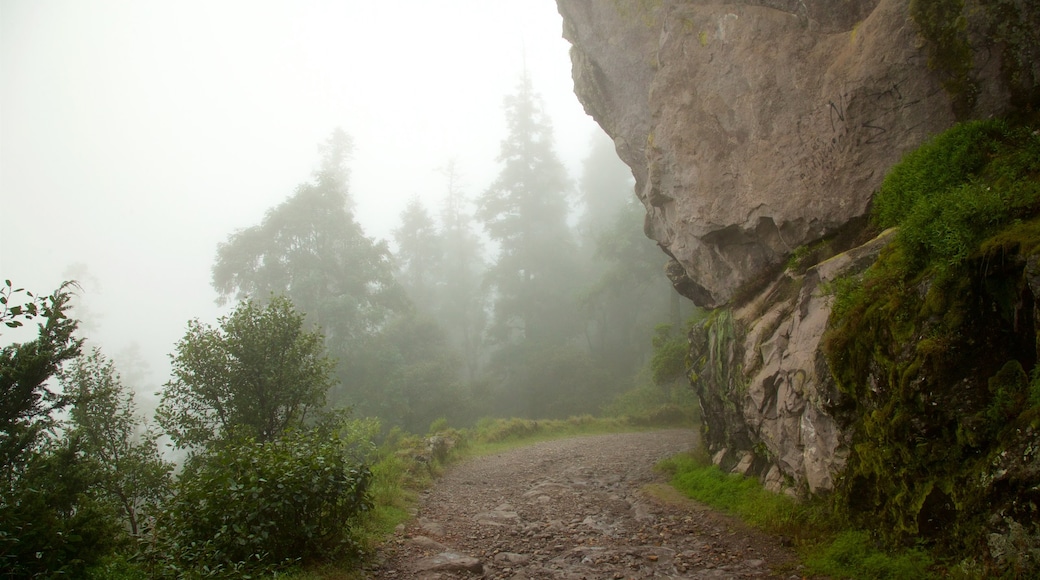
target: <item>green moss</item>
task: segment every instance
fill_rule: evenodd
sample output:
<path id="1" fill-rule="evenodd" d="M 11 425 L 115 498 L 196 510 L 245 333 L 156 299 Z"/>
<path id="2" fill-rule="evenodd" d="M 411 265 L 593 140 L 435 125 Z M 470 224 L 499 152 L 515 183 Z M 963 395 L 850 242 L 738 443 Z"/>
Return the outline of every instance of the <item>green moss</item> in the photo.
<path id="1" fill-rule="evenodd" d="M 1040 248 L 1040 142 L 1033 126 L 1012 127 L 998 120 L 962 125 L 910 155 L 886 179 L 875 206 L 875 221 L 883 227 L 899 226 L 901 233 L 862 276 L 833 283 L 836 300 L 823 348 L 839 390 L 847 395 L 845 407 L 834 410 L 851 428 L 854 444 L 835 494 L 835 505 L 853 525 L 871 530 L 889 546 L 923 542 L 947 556 L 985 558 L 990 514 L 996 509 L 1013 512 L 1021 496 L 1038 484 L 1025 475 L 995 483 L 992 471 L 1016 469 L 1006 450 L 1020 444 L 1040 411 L 1035 405 L 1040 388 L 1033 298 L 1025 277 L 1026 263 Z"/>
<path id="2" fill-rule="evenodd" d="M 848 531 L 840 534 L 827 546 L 807 560 L 807 568 L 814 574 L 838 578 L 875 579 L 889 578 L 894 579 L 917 578 L 921 579 L 934 577 L 930 569 L 933 563 L 930 557 L 922 550 L 908 550 L 893 554 L 881 551 L 867 532 L 859 531 Z"/>

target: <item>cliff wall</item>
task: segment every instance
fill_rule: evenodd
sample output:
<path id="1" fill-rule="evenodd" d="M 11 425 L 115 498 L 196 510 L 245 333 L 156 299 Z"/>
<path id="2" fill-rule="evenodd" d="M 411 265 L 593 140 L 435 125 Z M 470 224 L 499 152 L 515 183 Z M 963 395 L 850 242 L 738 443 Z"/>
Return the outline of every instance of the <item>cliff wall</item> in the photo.
<path id="1" fill-rule="evenodd" d="M 671 259 L 666 272 L 678 291 L 712 313 L 691 335 L 691 379 L 702 404 L 705 441 L 717 464 L 735 472 L 758 476 L 772 489 L 799 495 L 837 493 L 850 511 L 887 524 L 897 539 L 930 531 L 948 542 L 970 537 L 991 545 L 987 558 L 996 561 L 1010 553 L 1040 553 L 1040 529 L 1027 529 L 1036 509 L 1040 452 L 1034 419 L 1008 420 L 984 443 L 965 434 L 994 408 L 1005 368 L 1034 370 L 1036 331 L 1040 290 L 1025 264 L 1038 262 L 1033 241 L 982 255 L 964 275 L 971 280 L 958 298 L 924 298 L 945 291 L 925 278 L 902 301 L 917 308 L 888 328 L 883 316 L 872 320 L 872 336 L 843 343 L 859 366 L 839 386 L 833 362 L 847 353 L 824 352 L 825 334 L 834 327 L 835 285 L 874 266 L 898 234 L 873 230 L 866 217 L 884 176 L 905 154 L 961 120 L 1035 110 L 1040 103 L 1040 7 L 1026 0 L 557 0 L 571 50 L 576 95 L 612 139 L 636 178 L 636 193 L 647 209 L 645 231 Z M 927 301 L 943 302 L 958 315 L 941 317 Z M 988 517 L 988 541 L 980 527 L 966 522 Z M 1005 296 L 986 289 L 1015 288 Z M 987 327 L 985 340 L 970 334 Z M 993 259 L 1007 271 L 992 272 Z"/>
<path id="2" fill-rule="evenodd" d="M 959 101 L 944 88 L 945 74 L 929 67 L 929 53 L 908 11 L 908 0 L 747 0 L 743 1 L 611 0 L 558 0 L 566 37 L 571 43 L 575 92 L 588 111 L 614 139 L 620 156 L 631 167 L 637 182 L 637 194 L 647 207 L 646 232 L 686 273 L 676 287 L 700 306 L 713 307 L 729 302 L 738 290 L 784 260 L 796 248 L 836 232 L 855 217 L 863 215 L 886 170 L 907 151 L 954 123 Z M 1002 111 L 1009 98 L 998 52 L 989 46 L 973 60 L 970 115 L 985 116 Z"/>

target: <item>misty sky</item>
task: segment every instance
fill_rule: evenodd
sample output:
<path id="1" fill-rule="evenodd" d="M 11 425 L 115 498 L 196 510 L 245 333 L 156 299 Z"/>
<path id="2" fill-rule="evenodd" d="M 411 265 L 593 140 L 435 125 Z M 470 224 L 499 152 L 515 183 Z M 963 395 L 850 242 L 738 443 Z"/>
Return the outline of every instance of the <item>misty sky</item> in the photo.
<path id="1" fill-rule="evenodd" d="M 217 244 L 238 228 L 248 227 L 310 177 L 320 157 L 316 146 L 336 127 L 343 127 L 355 140 L 351 187 L 360 221 L 370 236 L 388 239 L 404 203 L 415 194 L 438 204 L 446 184 L 438 169 L 454 157 L 470 197 L 478 196 L 497 175 L 496 155 L 505 130 L 501 100 L 516 87 L 524 62 L 554 124 L 558 152 L 576 179 L 596 124 L 585 115 L 572 91 L 568 43 L 561 38 L 561 20 L 553 0 L 432 0 L 224 1 L 0 0 L 0 277 L 45 294 L 70 275 L 83 280 L 86 333 L 112 357 L 136 343 L 152 371 L 151 391 L 167 379 L 167 357 L 193 317 L 212 323 L 219 314 L 209 279 Z M 4 331 L 0 346 L 16 337 Z"/>

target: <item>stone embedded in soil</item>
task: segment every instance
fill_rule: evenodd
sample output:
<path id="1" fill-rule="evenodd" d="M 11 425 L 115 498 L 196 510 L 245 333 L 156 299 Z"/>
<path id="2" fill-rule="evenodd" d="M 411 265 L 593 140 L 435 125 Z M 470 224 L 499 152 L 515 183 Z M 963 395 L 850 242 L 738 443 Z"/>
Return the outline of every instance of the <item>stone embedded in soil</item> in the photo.
<path id="1" fill-rule="evenodd" d="M 417 572 L 464 572 L 483 573 L 484 569 L 483 563 L 479 559 L 453 552 L 443 552 L 433 557 L 421 560 L 414 566 Z"/>
<path id="2" fill-rule="evenodd" d="M 503 564 L 514 565 L 520 565 L 525 564 L 530 561 L 531 557 L 528 555 L 511 552 L 501 552 L 496 554 L 494 558 L 495 562 Z"/>
<path id="3" fill-rule="evenodd" d="M 419 524 L 420 528 L 427 533 L 433 536 L 442 536 L 445 534 L 443 525 L 437 522 L 429 520 L 425 518 L 419 518 Z"/>
<path id="4" fill-rule="evenodd" d="M 425 536 L 414 536 L 408 541 L 412 544 L 422 549 L 437 552 L 443 552 L 448 551 L 448 548 L 442 544 Z"/>

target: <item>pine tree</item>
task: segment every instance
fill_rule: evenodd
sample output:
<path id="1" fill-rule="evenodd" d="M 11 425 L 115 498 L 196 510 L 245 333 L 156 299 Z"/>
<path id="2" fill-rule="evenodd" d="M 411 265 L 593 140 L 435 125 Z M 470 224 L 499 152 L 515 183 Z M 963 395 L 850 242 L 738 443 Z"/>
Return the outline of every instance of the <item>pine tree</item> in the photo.
<path id="1" fill-rule="evenodd" d="M 434 273 L 439 269 L 442 256 L 441 240 L 435 221 L 419 198 L 414 196 L 400 215 L 401 225 L 393 231 L 394 239 L 397 245 L 396 260 L 398 272 L 398 278 L 414 302 L 418 304 L 425 304 L 434 289 Z"/>
<path id="2" fill-rule="evenodd" d="M 451 160 L 446 167 L 447 188 L 440 215 L 441 222 L 443 259 L 441 264 L 438 305 L 435 315 L 449 337 L 461 353 L 466 372 L 466 379 L 472 382 L 476 377 L 481 365 L 484 349 L 484 332 L 487 321 L 486 310 L 486 297 L 481 281 L 485 268 L 481 240 L 472 228 L 472 217 L 466 210 L 467 200 L 462 190 L 461 179 L 455 163 Z"/>
<path id="3" fill-rule="evenodd" d="M 573 289 L 575 285 L 575 248 L 567 222 L 569 184 L 565 168 L 556 155 L 551 125 L 525 71 L 515 93 L 504 100 L 509 135 L 502 141 L 498 161 L 503 165 L 498 178 L 479 199 L 477 214 L 490 238 L 498 245 L 498 257 L 487 273 L 487 282 L 494 290 L 495 305 L 492 335 L 501 342 L 546 341 L 561 341 L 572 335 L 575 329 L 573 313 Z"/>

